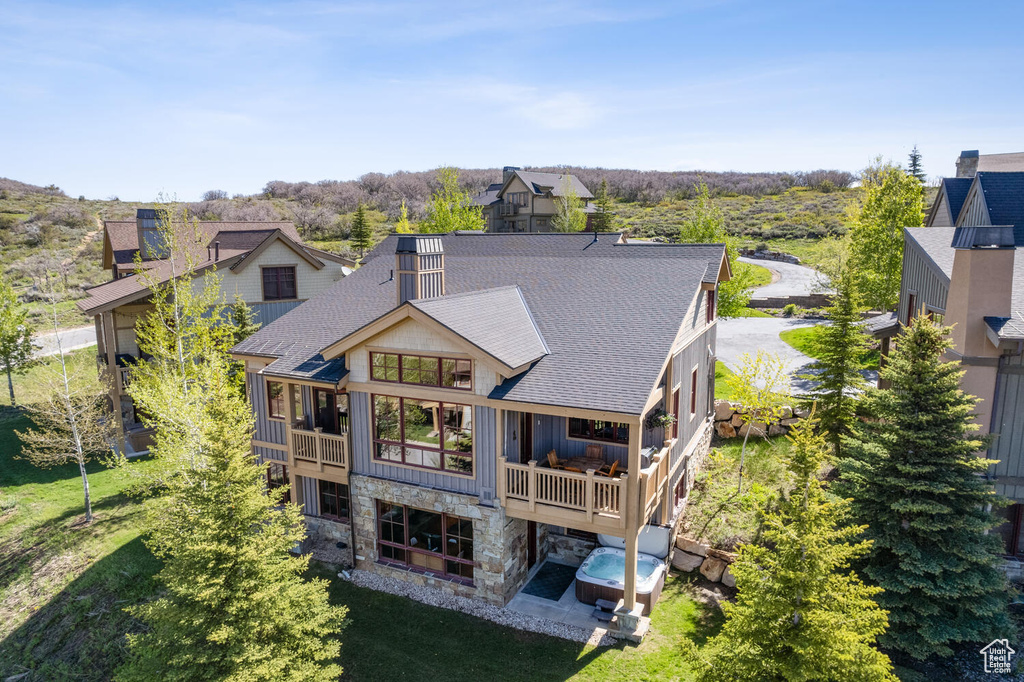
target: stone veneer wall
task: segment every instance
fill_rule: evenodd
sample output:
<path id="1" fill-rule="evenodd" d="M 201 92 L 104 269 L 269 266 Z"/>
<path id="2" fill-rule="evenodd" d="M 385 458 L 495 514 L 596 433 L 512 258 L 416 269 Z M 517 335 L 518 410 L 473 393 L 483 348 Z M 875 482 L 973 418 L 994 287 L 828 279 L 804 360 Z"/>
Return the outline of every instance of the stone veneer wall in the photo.
<path id="1" fill-rule="evenodd" d="M 349 483 L 356 561 L 356 568 L 435 588 L 464 597 L 475 598 L 503 607 L 526 581 L 526 521 L 506 517 L 502 508 L 480 505 L 476 497 L 361 475 L 351 474 Z M 470 586 L 441 577 L 378 563 L 376 511 L 374 499 L 424 510 L 447 513 L 472 520 L 474 549 L 474 585 Z"/>
<path id="2" fill-rule="evenodd" d="M 597 545 L 596 539 L 592 541 L 566 535 L 563 529 L 558 527 L 550 527 L 547 535 L 548 557 L 560 563 L 572 566 L 580 566 L 583 561 Z"/>

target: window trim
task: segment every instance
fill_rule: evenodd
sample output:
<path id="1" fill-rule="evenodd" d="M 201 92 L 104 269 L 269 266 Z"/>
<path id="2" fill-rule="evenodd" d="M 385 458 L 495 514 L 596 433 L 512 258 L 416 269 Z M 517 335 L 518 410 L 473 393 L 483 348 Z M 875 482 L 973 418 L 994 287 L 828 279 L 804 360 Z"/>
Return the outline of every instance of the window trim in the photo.
<path id="1" fill-rule="evenodd" d="M 318 512 L 317 517 L 327 519 L 333 521 L 347 523 L 351 523 L 351 493 L 348 485 L 326 479 L 313 479 L 317 481 L 317 508 Z M 339 516 L 323 513 L 322 497 L 324 493 L 321 489 L 321 484 L 327 484 L 335 486 L 335 496 L 338 500 L 342 499 L 338 488 L 343 487 L 346 489 L 345 498 L 346 502 L 345 506 L 349 516 Z M 339 500 L 339 511 L 341 505 Z"/>
<path id="2" fill-rule="evenodd" d="M 697 388 L 699 365 L 695 365 L 691 371 L 690 384 L 689 407 L 691 420 L 696 416 L 697 410 Z"/>
<path id="3" fill-rule="evenodd" d="M 452 355 L 436 355 L 380 349 L 382 350 L 368 350 L 368 381 L 428 388 L 436 388 L 466 392 L 473 392 L 473 376 L 474 372 L 473 359 L 469 357 L 459 357 Z M 408 356 L 420 358 L 433 359 L 437 361 L 437 368 L 438 384 L 428 384 L 404 381 L 403 358 Z M 469 379 L 469 385 L 465 387 L 443 385 L 444 375 L 442 368 L 443 360 L 470 362 L 468 373 Z M 398 373 L 398 380 L 379 379 L 374 377 L 374 355 L 393 355 L 398 357 L 397 369 Z"/>
<path id="4" fill-rule="evenodd" d="M 265 382 L 266 399 L 268 419 L 276 421 L 284 421 L 287 417 L 287 404 L 286 385 L 284 381 L 267 378 Z M 271 398 L 270 383 L 280 384 L 281 388 L 281 394 L 279 398 Z M 280 400 L 280 409 L 282 410 L 279 414 L 275 414 L 274 409 L 274 403 Z"/>
<path id="5" fill-rule="evenodd" d="M 447 402 L 440 400 L 427 400 L 427 402 L 436 402 L 442 430 L 438 448 L 407 445 L 405 438 L 405 400 L 421 401 L 425 399 L 377 393 L 372 393 L 370 397 L 370 406 L 371 416 L 370 423 L 371 461 L 391 466 L 406 467 L 419 470 L 434 472 L 445 475 L 475 478 L 477 457 L 477 444 L 474 412 L 474 426 L 472 432 L 472 447 L 469 453 L 453 451 L 444 449 L 443 424 L 443 414 L 446 406 L 467 407 L 475 411 L 475 406 L 467 403 Z M 375 404 L 377 397 L 398 399 L 399 403 L 399 435 L 401 442 L 376 438 L 377 420 Z M 406 462 L 406 447 L 441 454 L 441 468 Z M 470 457 L 470 469 L 466 472 L 445 468 L 447 455 Z M 377 444 L 398 446 L 401 451 L 402 460 L 398 461 L 381 458 L 377 454 Z"/>
<path id="6" fill-rule="evenodd" d="M 717 313 L 717 288 L 712 288 L 707 290 L 706 303 L 706 324 L 710 324 L 716 319 Z"/>
<path id="7" fill-rule="evenodd" d="M 420 509 L 421 508 L 374 498 L 375 519 L 377 563 L 415 572 L 428 574 L 435 577 L 473 587 L 477 566 L 474 558 L 467 559 L 449 556 L 445 552 L 448 546 L 448 535 L 449 519 L 468 522 L 473 532 L 473 552 L 475 556 L 477 547 L 476 532 L 472 519 L 442 512 Z M 422 549 L 415 545 L 409 545 L 409 509 L 441 515 L 441 544 L 442 550 L 440 554 Z M 402 525 L 404 529 L 405 545 L 382 540 L 382 517 L 381 504 L 402 508 Z M 440 572 L 399 560 L 383 558 L 380 550 L 381 546 L 385 546 L 403 550 L 407 557 L 409 552 L 432 557 L 440 557 L 443 566 Z M 446 564 L 448 561 L 473 567 L 473 579 L 448 573 Z"/>
<path id="8" fill-rule="evenodd" d="M 271 302 L 294 301 L 299 300 L 298 293 L 298 276 L 297 267 L 293 264 L 286 264 L 282 265 L 260 265 L 261 279 L 261 294 L 263 302 Z M 268 298 L 266 292 L 266 270 L 281 270 L 289 268 L 292 272 L 292 276 L 294 288 L 294 296 L 290 297 L 285 297 L 281 296 L 274 298 Z M 277 282 L 280 291 L 280 278 Z"/>
<path id="9" fill-rule="evenodd" d="M 603 443 L 607 443 L 621 447 L 628 447 L 630 425 L 625 422 L 615 422 L 609 419 L 588 419 L 580 417 L 565 416 L 566 432 L 566 439 L 571 440 Z M 589 423 L 591 435 L 595 432 L 594 421 L 606 421 L 615 424 L 615 432 L 617 435 L 618 427 L 626 426 L 626 440 L 622 441 L 614 438 L 610 439 L 591 436 L 580 436 L 571 434 L 570 425 L 572 419 L 578 419 Z"/>
<path id="10" fill-rule="evenodd" d="M 268 494 L 271 489 L 283 487 L 289 488 L 285 491 L 281 501 L 283 505 L 291 502 L 291 483 L 287 463 L 279 460 L 265 460 L 264 462 L 267 466 L 265 476 L 266 487 Z M 284 479 L 284 483 L 277 483 L 271 477 L 271 471 L 275 466 L 279 466 Z"/>

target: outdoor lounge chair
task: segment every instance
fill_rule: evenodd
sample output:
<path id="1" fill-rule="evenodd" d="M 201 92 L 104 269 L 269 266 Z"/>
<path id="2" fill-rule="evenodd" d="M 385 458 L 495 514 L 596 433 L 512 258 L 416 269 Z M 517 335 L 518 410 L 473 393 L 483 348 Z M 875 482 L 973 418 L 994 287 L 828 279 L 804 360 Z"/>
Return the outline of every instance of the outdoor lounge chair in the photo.
<path id="1" fill-rule="evenodd" d="M 572 467 L 568 467 L 559 460 L 554 449 L 552 449 L 547 454 L 547 460 L 551 469 L 570 471 L 581 473 L 580 469 Z"/>
<path id="2" fill-rule="evenodd" d="M 605 477 L 613 478 L 615 477 L 619 463 L 618 459 L 612 463 L 606 472 L 603 467 L 595 472 L 596 475 L 607 476 Z"/>
<path id="3" fill-rule="evenodd" d="M 586 446 L 585 453 L 585 457 L 588 459 L 604 459 L 604 450 L 603 446 L 596 444 L 590 444 Z"/>

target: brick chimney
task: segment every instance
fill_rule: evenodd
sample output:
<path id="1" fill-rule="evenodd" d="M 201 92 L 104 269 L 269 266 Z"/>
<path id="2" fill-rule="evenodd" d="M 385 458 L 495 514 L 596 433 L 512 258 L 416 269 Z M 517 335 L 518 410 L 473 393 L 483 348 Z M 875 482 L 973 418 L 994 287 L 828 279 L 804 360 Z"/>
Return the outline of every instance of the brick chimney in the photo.
<path id="1" fill-rule="evenodd" d="M 975 409 L 976 419 L 982 434 L 987 433 L 990 421 L 998 361 L 1001 351 L 988 338 L 985 316 L 1010 317 L 1015 253 L 1014 228 L 1004 226 L 986 227 L 960 227 L 955 230 L 952 245 L 955 251 L 945 312 L 944 324 L 953 326 L 951 334 L 954 345 L 952 356 L 962 362 L 965 373 L 960 385 L 964 391 L 981 399 Z"/>
<path id="2" fill-rule="evenodd" d="M 963 150 L 956 162 L 956 177 L 961 178 L 967 178 L 976 176 L 979 160 L 979 150 Z"/>
<path id="3" fill-rule="evenodd" d="M 400 305 L 410 300 L 443 296 L 445 292 L 444 254 L 441 237 L 434 235 L 403 235 L 398 238 L 396 253 L 396 272 L 397 304 Z"/>

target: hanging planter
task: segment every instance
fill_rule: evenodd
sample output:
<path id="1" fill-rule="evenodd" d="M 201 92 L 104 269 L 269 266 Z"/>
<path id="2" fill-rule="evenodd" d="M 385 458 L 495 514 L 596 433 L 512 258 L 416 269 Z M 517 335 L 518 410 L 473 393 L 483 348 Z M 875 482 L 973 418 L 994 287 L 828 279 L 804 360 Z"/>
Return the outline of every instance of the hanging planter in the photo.
<path id="1" fill-rule="evenodd" d="M 648 429 L 660 428 L 667 429 L 676 423 L 677 419 L 675 415 L 666 412 L 660 408 L 649 414 L 645 422 Z"/>

